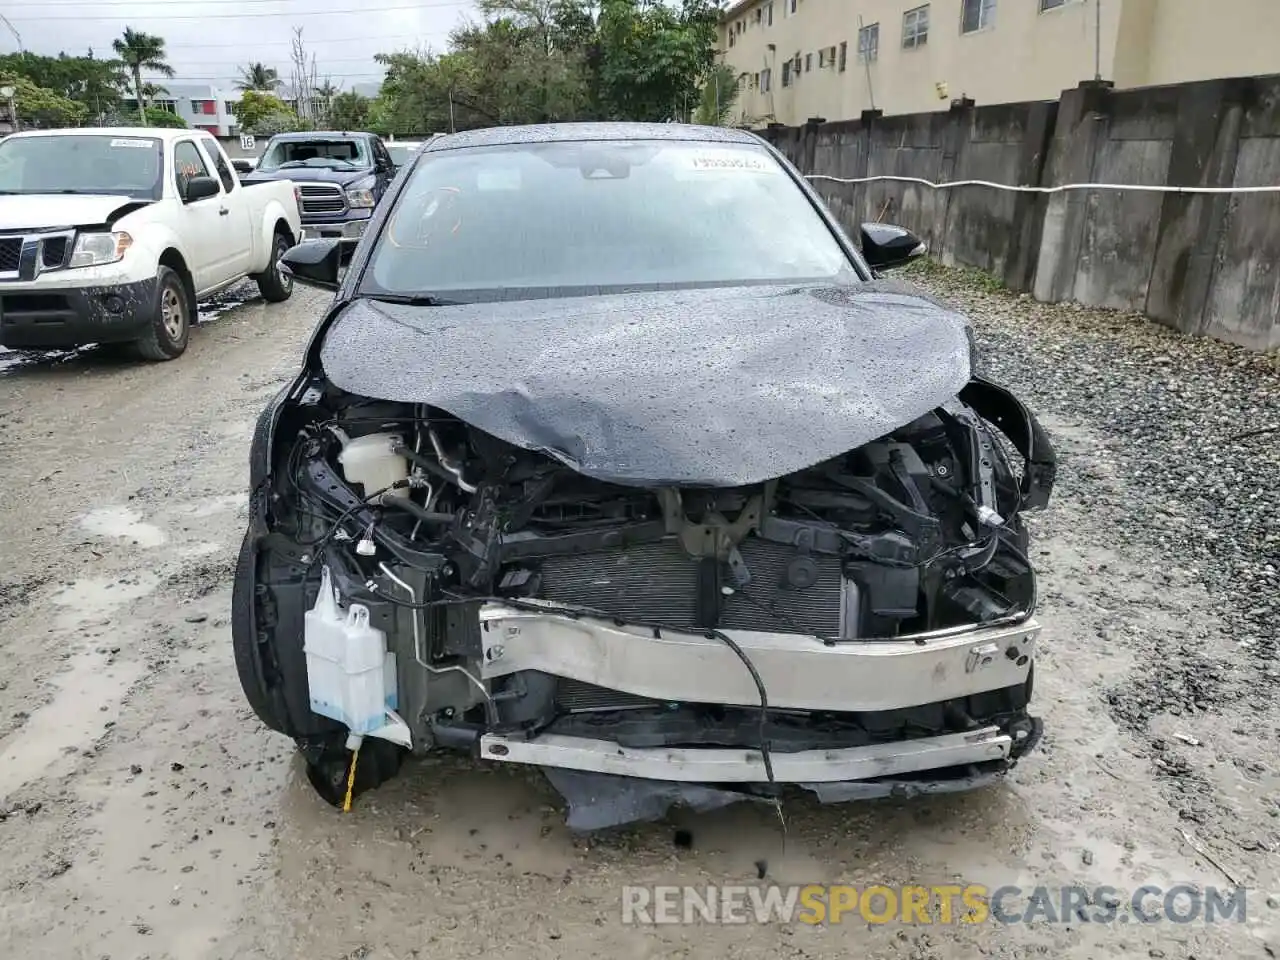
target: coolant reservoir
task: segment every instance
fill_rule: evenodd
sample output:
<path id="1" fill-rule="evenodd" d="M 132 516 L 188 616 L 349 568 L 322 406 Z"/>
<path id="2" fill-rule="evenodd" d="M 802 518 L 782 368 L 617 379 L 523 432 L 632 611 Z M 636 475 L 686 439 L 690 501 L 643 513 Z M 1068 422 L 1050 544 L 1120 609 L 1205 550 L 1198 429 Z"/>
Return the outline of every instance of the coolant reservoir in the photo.
<path id="1" fill-rule="evenodd" d="M 376 433 L 348 440 L 343 446 L 338 458 L 343 469 L 344 477 L 350 484 L 362 484 L 366 497 L 397 482 L 408 480 L 409 466 L 407 459 L 395 452 L 395 447 L 403 442 L 400 436 L 389 433 Z M 408 486 L 389 491 L 389 495 L 408 496 Z"/>

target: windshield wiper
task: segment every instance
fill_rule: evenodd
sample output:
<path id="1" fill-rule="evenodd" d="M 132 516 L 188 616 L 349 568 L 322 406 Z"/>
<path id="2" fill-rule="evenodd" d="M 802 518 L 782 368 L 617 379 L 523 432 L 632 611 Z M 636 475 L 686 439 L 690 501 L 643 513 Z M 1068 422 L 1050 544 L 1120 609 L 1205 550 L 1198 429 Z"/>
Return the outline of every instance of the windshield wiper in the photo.
<path id="1" fill-rule="evenodd" d="M 368 294 L 364 295 L 367 299 L 399 305 L 434 307 L 461 305 L 461 301 L 456 301 L 425 294 L 414 295 L 396 294 L 386 293 L 388 294 Z"/>

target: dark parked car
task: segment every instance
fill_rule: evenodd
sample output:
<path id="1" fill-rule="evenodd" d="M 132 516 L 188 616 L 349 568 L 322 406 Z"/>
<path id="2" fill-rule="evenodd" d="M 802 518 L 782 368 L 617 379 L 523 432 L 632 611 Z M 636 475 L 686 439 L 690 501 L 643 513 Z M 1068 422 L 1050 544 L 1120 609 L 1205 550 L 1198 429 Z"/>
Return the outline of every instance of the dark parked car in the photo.
<path id="1" fill-rule="evenodd" d="M 305 239 L 334 238 L 354 244 L 364 233 L 374 210 L 398 169 L 380 138 L 370 133 L 332 132 L 314 132 L 279 134 L 271 138 L 253 170 L 240 177 L 244 183 L 252 183 L 275 179 L 289 179 L 296 185 Z"/>
<path id="2" fill-rule="evenodd" d="M 801 176 L 768 144 L 748 132 L 677 125 L 574 124 L 486 130 L 445 136 L 427 145 L 399 175 L 339 283 L 344 254 L 335 241 L 304 242 L 285 256 L 297 280 L 336 289 L 297 376 L 261 416 L 251 450 L 252 511 L 234 586 L 234 648 L 244 692 L 260 719 L 301 745 L 314 787 L 335 804 L 392 776 L 405 756 L 456 747 L 491 762 L 538 765 L 569 801 L 571 826 L 590 828 L 658 814 L 674 801 L 711 806 L 796 785 L 827 801 L 972 787 L 997 778 L 1038 742 L 1041 724 L 1028 713 L 1039 628 L 1024 514 L 1048 503 L 1055 454 L 1033 416 L 1008 390 L 975 374 L 966 318 L 876 273 L 920 255 L 925 245 L 903 229 L 868 224 L 855 247 Z"/>

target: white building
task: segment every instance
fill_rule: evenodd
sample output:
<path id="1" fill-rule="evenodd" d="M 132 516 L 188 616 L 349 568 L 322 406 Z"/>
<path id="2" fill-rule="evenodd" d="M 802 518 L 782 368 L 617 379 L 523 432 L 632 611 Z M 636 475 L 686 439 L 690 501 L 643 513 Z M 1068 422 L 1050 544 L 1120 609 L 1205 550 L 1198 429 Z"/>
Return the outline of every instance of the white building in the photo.
<path id="1" fill-rule="evenodd" d="M 149 81 L 162 88 L 162 92 L 148 99 L 149 106 L 173 113 L 185 120 L 191 128 L 204 130 L 216 136 L 232 136 L 239 133 L 234 113 L 242 92 L 229 86 L 224 88 L 208 84 L 187 84 L 164 81 Z M 137 102 L 132 96 L 121 100 L 121 113 L 137 112 Z"/>

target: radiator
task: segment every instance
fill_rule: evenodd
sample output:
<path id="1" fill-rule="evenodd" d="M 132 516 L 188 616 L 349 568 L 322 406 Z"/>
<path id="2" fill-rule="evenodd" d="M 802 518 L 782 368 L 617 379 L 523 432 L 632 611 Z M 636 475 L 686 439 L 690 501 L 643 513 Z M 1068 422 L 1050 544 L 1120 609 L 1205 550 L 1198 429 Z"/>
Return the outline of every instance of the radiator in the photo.
<path id="1" fill-rule="evenodd" d="M 597 552 L 547 557 L 542 560 L 540 596 L 549 600 L 595 607 L 623 619 L 660 622 L 676 628 L 698 629 L 697 618 L 698 566 L 673 537 L 662 541 Z M 739 548 L 752 578 L 744 596 L 741 592 L 725 597 L 719 628 L 807 634 L 839 638 L 844 623 L 841 613 L 847 594 L 838 557 L 810 553 L 819 568 L 814 583 L 801 591 L 782 586 L 787 565 L 799 555 L 794 547 L 750 537 Z"/>

